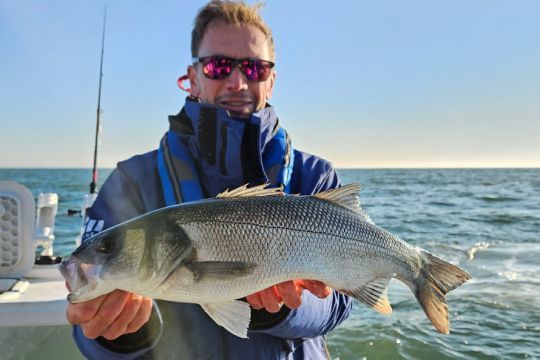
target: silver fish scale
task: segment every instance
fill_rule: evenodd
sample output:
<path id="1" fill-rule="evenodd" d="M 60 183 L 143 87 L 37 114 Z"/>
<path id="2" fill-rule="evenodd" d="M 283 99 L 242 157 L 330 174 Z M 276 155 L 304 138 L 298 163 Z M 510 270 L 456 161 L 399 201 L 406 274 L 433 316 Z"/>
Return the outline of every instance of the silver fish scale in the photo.
<path id="1" fill-rule="evenodd" d="M 170 300 L 193 302 L 216 301 L 242 297 L 286 280 L 300 278 L 322 280 L 335 289 L 349 289 L 356 288 L 376 278 L 385 277 L 390 279 L 396 272 L 401 279 L 412 279 L 418 275 L 422 260 L 419 254 L 411 247 L 394 236 L 370 223 L 353 211 L 321 199 L 303 196 L 268 196 L 260 197 L 221 199 L 173 207 L 168 215 L 184 229 L 194 244 L 197 261 L 237 261 L 257 264 L 254 272 L 248 275 L 227 277 L 204 276 L 187 284 L 185 278 L 190 273 L 185 268 L 172 275 L 162 286 L 161 292 Z"/>

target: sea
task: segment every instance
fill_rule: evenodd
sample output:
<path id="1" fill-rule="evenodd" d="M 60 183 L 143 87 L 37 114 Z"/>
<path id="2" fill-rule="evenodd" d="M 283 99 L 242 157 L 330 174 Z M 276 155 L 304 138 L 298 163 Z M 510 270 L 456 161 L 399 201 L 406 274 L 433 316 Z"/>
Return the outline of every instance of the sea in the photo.
<path id="1" fill-rule="evenodd" d="M 343 184 L 358 183 L 362 186 L 360 198 L 363 207 L 377 225 L 391 232 L 410 244 L 421 247 L 467 270 L 473 279 L 447 295 L 451 331 L 449 335 L 438 334 L 427 319 L 409 288 L 395 279 L 390 282 L 388 294 L 393 310 L 392 315 L 381 315 L 363 304 L 355 303 L 350 317 L 327 336 L 331 359 L 540 359 L 540 169 L 338 169 Z M 0 169 L 0 180 L 17 181 L 29 188 L 36 198 L 40 193 L 55 192 L 60 196 L 55 231 L 55 252 L 67 256 L 74 248 L 82 219 L 66 215 L 69 209 L 80 209 L 83 194 L 88 191 L 92 171 L 85 169 Z M 67 327 L 58 332 L 50 329 L 39 329 L 37 340 L 19 339 L 22 349 L 17 354 L 17 358 L 58 358 L 59 348 L 51 349 L 40 336 L 65 336 L 65 346 L 72 346 Z M 0 346 L 14 338 L 4 331 L 0 333 Z M 111 170 L 100 170 L 100 185 L 106 178 Z"/>

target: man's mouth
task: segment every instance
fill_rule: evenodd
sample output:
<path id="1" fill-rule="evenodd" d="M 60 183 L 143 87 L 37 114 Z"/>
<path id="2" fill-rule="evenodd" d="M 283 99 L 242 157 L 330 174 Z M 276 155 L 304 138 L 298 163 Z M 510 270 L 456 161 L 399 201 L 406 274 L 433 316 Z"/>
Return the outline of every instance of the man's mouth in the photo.
<path id="1" fill-rule="evenodd" d="M 251 112 L 253 108 L 253 102 L 250 100 L 239 100 L 233 99 L 235 100 L 223 100 L 218 104 L 224 108 L 232 112 L 238 112 L 240 113 Z"/>

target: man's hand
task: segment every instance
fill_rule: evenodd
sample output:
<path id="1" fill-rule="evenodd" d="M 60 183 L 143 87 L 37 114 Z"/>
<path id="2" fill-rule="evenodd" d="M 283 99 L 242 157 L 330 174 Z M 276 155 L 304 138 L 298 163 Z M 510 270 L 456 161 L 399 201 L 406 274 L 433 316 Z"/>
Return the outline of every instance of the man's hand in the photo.
<path id="1" fill-rule="evenodd" d="M 324 298 L 330 295 L 331 289 L 321 282 L 313 280 L 294 280 L 282 283 L 253 294 L 246 297 L 249 304 L 255 309 L 260 309 L 265 308 L 267 312 L 274 313 L 278 312 L 283 304 L 292 309 L 298 308 L 302 302 L 301 297 L 303 289 L 306 289 L 319 298 Z"/>
<path id="2" fill-rule="evenodd" d="M 81 327 L 84 334 L 87 338 L 93 339 L 102 336 L 109 340 L 113 340 L 122 335 L 135 332 L 141 328 L 149 319 L 152 309 L 152 299 L 148 298 L 132 293 L 120 290 L 115 290 L 113 292 L 85 302 L 74 304 L 68 304 L 66 315 L 70 323 Z"/>

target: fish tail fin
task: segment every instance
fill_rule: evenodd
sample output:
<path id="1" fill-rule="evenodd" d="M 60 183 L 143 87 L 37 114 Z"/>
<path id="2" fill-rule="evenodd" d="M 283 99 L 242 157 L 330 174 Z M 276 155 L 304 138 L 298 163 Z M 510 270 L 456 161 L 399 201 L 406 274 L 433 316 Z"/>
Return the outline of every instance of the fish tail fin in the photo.
<path id="1" fill-rule="evenodd" d="M 413 291 L 418 301 L 429 319 L 435 328 L 440 332 L 444 334 L 449 334 L 448 306 L 445 297 L 447 293 L 461 285 L 469 279 L 470 275 L 464 270 L 422 250 L 422 254 L 424 259 L 424 264 L 421 270 L 421 274 L 415 283 L 416 285 Z"/>

